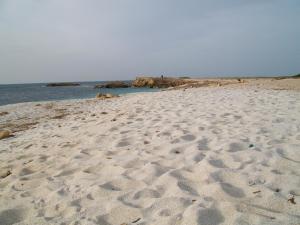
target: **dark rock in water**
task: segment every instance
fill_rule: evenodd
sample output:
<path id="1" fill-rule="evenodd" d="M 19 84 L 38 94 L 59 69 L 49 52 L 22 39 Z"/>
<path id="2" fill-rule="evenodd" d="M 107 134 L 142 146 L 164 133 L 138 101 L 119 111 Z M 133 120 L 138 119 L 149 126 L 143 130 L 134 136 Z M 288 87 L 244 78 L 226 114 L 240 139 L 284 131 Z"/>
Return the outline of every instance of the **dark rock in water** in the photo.
<path id="1" fill-rule="evenodd" d="M 120 81 L 113 81 L 115 82 L 111 82 L 104 84 L 99 84 L 94 86 L 94 88 L 126 88 L 130 87 L 130 85 L 124 82 Z"/>
<path id="2" fill-rule="evenodd" d="M 80 84 L 78 83 L 50 83 L 45 86 L 50 87 L 57 87 L 72 86 L 80 86 Z"/>

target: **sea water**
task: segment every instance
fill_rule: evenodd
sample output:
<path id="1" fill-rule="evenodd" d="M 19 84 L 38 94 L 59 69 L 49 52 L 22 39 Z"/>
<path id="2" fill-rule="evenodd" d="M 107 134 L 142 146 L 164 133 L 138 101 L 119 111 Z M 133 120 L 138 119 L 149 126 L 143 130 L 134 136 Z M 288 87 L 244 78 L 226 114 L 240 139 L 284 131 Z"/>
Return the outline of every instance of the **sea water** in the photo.
<path id="1" fill-rule="evenodd" d="M 47 87 L 46 83 L 24 84 L 16 84 L 0 85 L 0 105 L 12 104 L 14 103 L 31 102 L 44 101 L 55 100 L 78 99 L 82 99 L 91 98 L 95 97 L 97 93 L 109 93 L 121 95 L 129 93 L 144 92 L 151 92 L 156 91 L 159 89 L 143 88 L 113 88 L 109 89 L 105 88 L 99 88 L 95 89 L 94 86 L 97 84 L 103 84 L 107 82 L 79 82 L 80 86 L 51 87 Z"/>

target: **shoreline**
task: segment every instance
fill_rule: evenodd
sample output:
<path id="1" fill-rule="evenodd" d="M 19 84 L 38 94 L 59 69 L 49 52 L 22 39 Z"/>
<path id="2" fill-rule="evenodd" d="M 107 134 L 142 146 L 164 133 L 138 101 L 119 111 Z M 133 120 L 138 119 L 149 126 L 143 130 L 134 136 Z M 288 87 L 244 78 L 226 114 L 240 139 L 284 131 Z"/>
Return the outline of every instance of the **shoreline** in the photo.
<path id="1" fill-rule="evenodd" d="M 179 89 L 198 88 L 225 87 L 223 86 L 237 88 L 251 87 L 263 89 L 279 90 L 300 91 L 300 78 L 287 77 L 283 79 L 279 79 L 275 77 L 267 78 L 269 77 L 259 77 L 257 78 L 221 78 L 205 79 L 188 79 L 190 80 L 199 82 L 212 81 L 217 82 L 213 84 L 206 84 L 202 86 L 197 86 L 196 84 L 188 85 L 180 85 L 175 87 L 165 88 L 153 88 L 158 90 L 158 92 L 163 91 L 175 90 Z M 5 106 L 17 104 L 36 103 L 42 103 L 64 101 L 75 101 L 92 99 L 95 97 L 84 97 L 82 98 L 60 99 L 55 100 L 37 101 L 27 102 L 11 103 L 4 105 L 0 105 L 0 109 Z M 148 91 L 143 91 L 139 92 L 122 93 L 118 95 L 122 96 L 130 94 L 148 93 Z M 110 93 L 111 89 L 105 89 L 105 93 Z M 243 82 L 236 82 L 240 79 Z M 149 91 L 150 93 L 153 91 Z"/>

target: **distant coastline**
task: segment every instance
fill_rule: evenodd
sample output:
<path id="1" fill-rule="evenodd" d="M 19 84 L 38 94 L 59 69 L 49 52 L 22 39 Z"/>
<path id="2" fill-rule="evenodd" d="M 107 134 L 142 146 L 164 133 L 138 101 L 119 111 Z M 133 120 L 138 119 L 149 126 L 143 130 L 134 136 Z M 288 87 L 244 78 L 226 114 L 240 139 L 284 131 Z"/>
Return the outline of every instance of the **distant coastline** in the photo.
<path id="1" fill-rule="evenodd" d="M 300 74 L 296 75 L 290 76 L 257 77 L 240 77 L 204 78 L 191 78 L 187 76 L 177 77 L 157 77 L 145 76 L 137 77 L 136 80 L 114 81 L 77 82 L 58 82 L 51 86 L 52 83 L 13 84 L 0 84 L 0 105 L 28 102 L 65 100 L 70 99 L 81 99 L 94 98 L 99 93 L 109 93 L 119 95 L 130 93 L 147 92 L 157 91 L 161 88 L 175 89 L 186 88 L 190 88 L 212 86 L 237 85 L 241 84 L 256 85 L 263 82 L 269 86 L 276 86 L 276 88 L 284 88 L 298 90 L 300 86 L 299 82 Z M 121 86 L 113 87 L 109 85 L 115 83 Z M 126 89 L 124 85 L 126 82 Z"/>

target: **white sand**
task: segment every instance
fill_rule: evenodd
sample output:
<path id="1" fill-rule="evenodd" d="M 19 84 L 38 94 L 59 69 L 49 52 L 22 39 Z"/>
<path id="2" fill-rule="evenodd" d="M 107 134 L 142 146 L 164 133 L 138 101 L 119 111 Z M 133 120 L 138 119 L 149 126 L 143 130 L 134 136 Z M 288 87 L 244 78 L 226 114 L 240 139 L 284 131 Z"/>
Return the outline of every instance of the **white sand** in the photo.
<path id="1" fill-rule="evenodd" d="M 39 121 L 35 128 L 16 133 L 15 137 L 0 141 L 0 168 L 2 174 L 11 169 L 12 174 L 0 180 L 0 224 L 61 224 L 87 225 L 91 224 L 108 225 L 132 224 L 147 225 L 217 225 L 221 224 L 236 225 L 272 224 L 281 225 L 300 225 L 300 92 L 267 90 L 251 88 L 225 88 L 221 87 L 183 90 L 129 95 L 121 98 L 101 101 L 65 101 L 53 103 L 54 110 L 65 108 L 70 115 L 62 119 L 47 119 L 52 112 L 45 102 L 40 107 L 33 103 L 19 104 L 0 107 L 0 111 L 8 111 L 9 115 L 0 116 L 0 123 L 22 121 Z M 287 200 L 293 196 L 296 204 Z M 101 114 L 104 110 L 107 114 Z"/>

